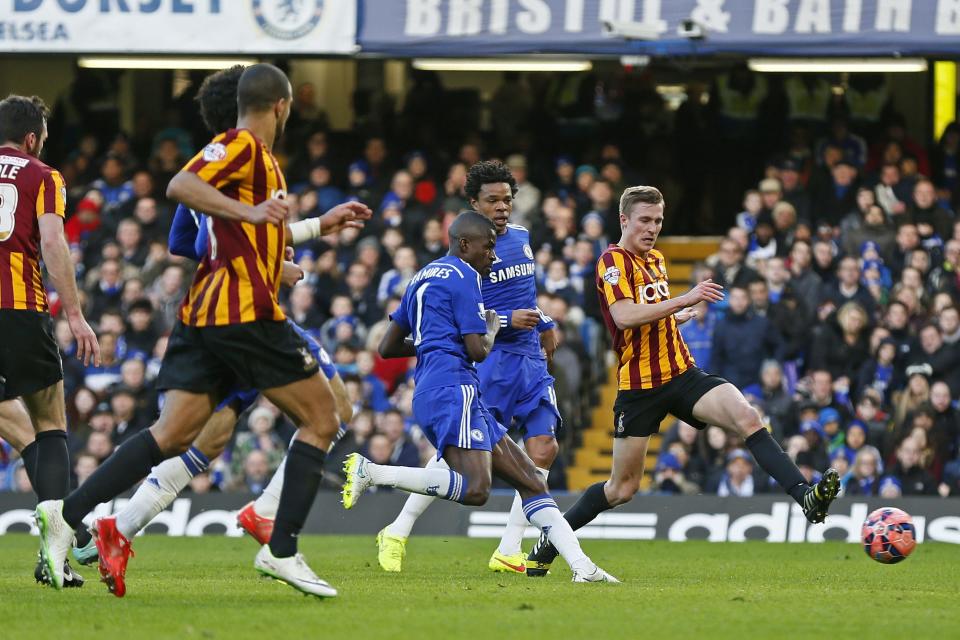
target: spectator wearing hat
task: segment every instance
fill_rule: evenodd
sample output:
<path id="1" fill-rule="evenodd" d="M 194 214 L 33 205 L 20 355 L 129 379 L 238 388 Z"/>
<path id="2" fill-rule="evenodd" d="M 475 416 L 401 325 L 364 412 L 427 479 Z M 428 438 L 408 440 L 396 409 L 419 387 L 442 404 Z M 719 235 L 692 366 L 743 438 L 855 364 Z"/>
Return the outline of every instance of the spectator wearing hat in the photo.
<path id="1" fill-rule="evenodd" d="M 851 467 L 854 464 L 856 456 L 861 449 L 867 446 L 868 428 L 862 421 L 856 419 L 851 421 L 843 435 L 843 453 Z"/>
<path id="2" fill-rule="evenodd" d="M 346 196 L 348 200 L 356 200 L 371 205 L 375 205 L 373 192 L 371 188 L 370 169 L 367 163 L 363 159 L 352 162 L 348 167 L 348 185 Z"/>
<path id="3" fill-rule="evenodd" d="M 86 246 L 87 242 L 96 235 L 101 226 L 100 207 L 98 200 L 90 197 L 85 197 L 78 202 L 74 214 L 64 223 L 64 230 L 68 243 Z"/>
<path id="4" fill-rule="evenodd" d="M 829 457 L 827 453 L 826 440 L 826 435 L 822 426 L 818 420 L 811 419 L 801 421 L 799 428 L 799 434 L 806 439 L 808 447 L 805 453 L 809 455 L 811 460 L 811 466 L 817 471 L 822 471 L 828 468 L 829 464 Z M 799 454 L 798 456 L 798 467 L 799 465 Z"/>
<path id="5" fill-rule="evenodd" d="M 842 419 L 838 411 L 829 407 L 820 411 L 817 421 L 821 424 L 823 431 L 823 437 L 827 450 L 828 457 L 832 460 L 838 452 L 844 453 L 845 439 L 845 434 L 841 426 Z"/>
<path id="6" fill-rule="evenodd" d="M 563 154 L 556 157 L 554 164 L 554 176 L 555 180 L 553 184 L 550 188 L 550 192 L 555 194 L 563 200 L 570 198 L 575 199 L 578 191 L 576 180 L 576 167 L 574 158 L 568 154 Z"/>
<path id="7" fill-rule="evenodd" d="M 740 497 L 750 497 L 764 490 L 764 485 L 754 477 L 754 466 L 752 457 L 745 449 L 739 448 L 731 451 L 727 454 L 725 461 L 725 470 L 715 488 L 715 492 L 718 496 L 725 497 L 731 496 Z"/>
<path id="8" fill-rule="evenodd" d="M 678 457 L 674 453 L 666 452 L 659 456 L 654 472 L 655 494 L 664 495 L 692 495 L 697 493 L 698 488 L 685 479 L 683 469 L 683 465 Z"/>
<path id="9" fill-rule="evenodd" d="M 746 289 L 735 285 L 728 293 L 729 308 L 723 319 L 718 321 L 715 328 L 709 369 L 742 389 L 759 382 L 761 364 L 766 359 L 780 357 L 782 344 L 774 326 L 767 318 L 753 314 L 749 311 L 749 298 Z"/>
<path id="10" fill-rule="evenodd" d="M 802 180 L 801 173 L 802 168 L 799 162 L 787 157 L 778 164 L 778 171 L 782 189 L 782 201 L 792 205 L 798 219 L 809 223 L 812 216 L 812 199 Z"/>
<path id="11" fill-rule="evenodd" d="M 858 169 L 849 159 L 841 158 L 832 168 L 830 172 L 830 180 L 821 187 L 819 191 L 813 194 L 814 223 L 819 224 L 823 222 L 833 226 L 839 226 L 842 217 L 856 206 L 856 191 L 858 184 Z"/>
<path id="12" fill-rule="evenodd" d="M 906 438 L 899 446 L 896 451 L 896 463 L 890 468 L 888 476 L 884 480 L 891 478 L 898 482 L 901 488 L 901 494 L 905 496 L 922 495 L 937 495 L 937 483 L 931 475 L 921 466 L 921 448 L 913 438 Z M 881 481 L 881 495 L 883 495 L 882 489 L 883 481 Z"/>
<path id="13" fill-rule="evenodd" d="M 597 179 L 599 174 L 594 166 L 586 164 L 577 167 L 574 175 L 575 187 L 575 191 L 572 193 L 576 207 L 577 213 L 583 215 L 593 209 L 593 201 L 590 195 L 592 185 Z M 600 212 L 601 218 L 605 219 L 605 212 Z"/>

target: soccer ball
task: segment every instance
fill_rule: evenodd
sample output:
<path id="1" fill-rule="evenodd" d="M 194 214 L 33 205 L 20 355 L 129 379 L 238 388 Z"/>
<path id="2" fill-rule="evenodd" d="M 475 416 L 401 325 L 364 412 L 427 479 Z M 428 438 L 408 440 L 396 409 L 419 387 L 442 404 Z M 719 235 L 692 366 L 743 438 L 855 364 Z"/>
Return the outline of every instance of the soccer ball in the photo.
<path id="1" fill-rule="evenodd" d="M 873 559 L 883 564 L 893 564 L 904 560 L 913 550 L 916 544 L 915 535 L 915 528 L 911 516 L 902 510 L 891 507 L 882 507 L 870 513 L 864 522 L 862 529 L 862 540 L 865 552 Z"/>

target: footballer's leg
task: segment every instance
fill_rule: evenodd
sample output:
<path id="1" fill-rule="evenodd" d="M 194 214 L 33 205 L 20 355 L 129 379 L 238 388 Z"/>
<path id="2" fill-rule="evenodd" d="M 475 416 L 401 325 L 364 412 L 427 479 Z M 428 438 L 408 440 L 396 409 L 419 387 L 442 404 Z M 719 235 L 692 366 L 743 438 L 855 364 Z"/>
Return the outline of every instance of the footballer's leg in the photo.
<path id="1" fill-rule="evenodd" d="M 493 440 L 489 434 L 486 418 L 482 416 L 477 386 L 473 385 L 434 387 L 413 396 L 413 413 L 429 439 L 449 465 L 449 469 L 433 466 L 419 468 L 378 465 L 357 454 L 350 454 L 344 463 L 345 481 L 342 493 L 344 508 L 351 509 L 370 486 L 390 486 L 410 492 L 473 505 L 485 504 L 489 490 L 490 476 L 489 463 L 485 468 L 481 462 L 474 463 L 468 468 L 464 467 L 458 450 L 486 453 L 487 464 Z M 477 456 L 471 455 L 463 460 L 473 461 Z"/>
<path id="2" fill-rule="evenodd" d="M 564 517 L 573 530 L 577 530 L 594 520 L 600 513 L 631 500 L 637 491 L 644 472 L 645 460 L 650 436 L 628 437 L 615 438 L 613 446 L 612 468 L 610 480 L 596 483 L 585 489 L 575 504 L 568 509 Z M 541 577 L 546 575 L 559 551 L 542 535 L 527 558 L 527 577 Z"/>
<path id="3" fill-rule="evenodd" d="M 255 560 L 255 568 L 263 574 L 282 581 L 303 592 L 321 597 L 337 596 L 336 590 L 318 577 L 307 565 L 297 548 L 297 538 L 306 520 L 320 485 L 325 457 L 339 430 L 339 422 L 333 393 L 327 379 L 319 371 L 311 376 L 283 386 L 263 390 L 265 396 L 300 426 L 288 452 L 284 473 L 284 482 L 270 543 L 262 547 Z"/>
<path id="4" fill-rule="evenodd" d="M 240 509 L 237 514 L 237 524 L 261 545 L 269 543 L 282 491 L 287 459 L 285 455 L 283 459 L 260 496 Z M 342 437 L 353 415 L 353 408 L 342 380 L 331 363 L 328 368 L 325 363 L 330 361 L 321 348 L 316 355 L 321 364 L 321 370 L 328 380 L 335 399 L 336 410 L 341 424 L 336 439 Z"/>
<path id="5" fill-rule="evenodd" d="M 26 472 L 39 501 L 64 497 L 69 489 L 69 460 L 66 454 L 66 434 L 43 415 L 49 407 L 39 407 L 40 425 L 55 427 L 36 433 L 25 403 L 18 398 L 0 402 L 0 437 L 11 444 L 20 454 Z M 79 587 L 83 585 L 83 578 L 69 567 L 69 563 L 64 564 L 64 587 Z M 33 575 L 38 583 L 49 584 L 50 579 L 44 568 L 44 563 L 39 558 Z M 39 393 L 49 396 L 49 391 L 59 386 L 62 394 L 62 382 Z M 65 471 L 61 471 L 57 465 L 62 465 Z M 54 403 L 50 408 L 56 408 Z"/>
<path id="6" fill-rule="evenodd" d="M 86 515 L 98 504 L 109 500 L 131 487 L 165 459 L 186 451 L 215 408 L 213 396 L 206 393 L 195 393 L 179 390 L 169 390 L 160 417 L 154 425 L 132 437 L 120 447 L 89 477 L 87 481 L 63 500 L 50 500 L 40 503 L 36 509 L 41 541 L 41 549 L 55 588 L 62 588 L 62 571 L 56 570 L 65 560 L 76 530 Z M 129 542 L 118 537 L 119 533 L 112 528 L 98 542 L 102 573 L 107 570 L 109 574 L 103 576 L 112 592 L 119 597 L 124 594 L 123 572 L 130 553 Z M 101 542 L 109 547 L 111 553 L 105 554 Z"/>
<path id="7" fill-rule="evenodd" d="M 827 470 L 818 484 L 810 487 L 796 465 L 782 449 L 763 425 L 759 415 L 734 385 L 726 383 L 710 389 L 697 400 L 692 410 L 693 417 L 702 423 L 711 424 L 739 432 L 761 468 L 777 482 L 801 507 L 808 520 L 812 523 L 824 522 L 830 505 L 837 496 L 840 486 L 838 472 L 832 468 Z"/>
<path id="8" fill-rule="evenodd" d="M 539 475 L 547 482 L 549 471 L 555 459 L 559 449 L 554 433 L 556 417 L 551 409 L 541 405 L 528 416 L 523 426 L 525 438 L 524 448 L 528 456 L 533 462 Z M 488 569 L 499 572 L 525 572 L 525 556 L 521 548 L 523 537 L 529 523 L 523 511 L 522 499 L 518 491 L 515 496 L 500 543 L 488 562 Z"/>
<path id="9" fill-rule="evenodd" d="M 618 582 L 618 580 L 601 569 L 584 553 L 575 534 L 548 492 L 546 483 L 530 459 L 520 447 L 509 438 L 503 437 L 495 446 L 493 452 L 494 473 L 514 486 L 520 494 L 524 512 L 529 522 L 541 530 L 543 534 L 567 561 L 573 572 L 573 582 Z"/>

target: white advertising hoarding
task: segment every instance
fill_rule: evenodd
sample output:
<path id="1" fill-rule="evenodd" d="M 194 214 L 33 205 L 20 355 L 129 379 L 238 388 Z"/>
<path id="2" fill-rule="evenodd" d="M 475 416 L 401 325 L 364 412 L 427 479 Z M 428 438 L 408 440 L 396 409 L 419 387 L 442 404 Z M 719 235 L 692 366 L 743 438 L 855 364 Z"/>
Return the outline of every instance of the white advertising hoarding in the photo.
<path id="1" fill-rule="evenodd" d="M 0 52 L 44 52 L 132 54 L 349 54 L 356 50 L 356 2 L 352 0 L 0 0 Z"/>

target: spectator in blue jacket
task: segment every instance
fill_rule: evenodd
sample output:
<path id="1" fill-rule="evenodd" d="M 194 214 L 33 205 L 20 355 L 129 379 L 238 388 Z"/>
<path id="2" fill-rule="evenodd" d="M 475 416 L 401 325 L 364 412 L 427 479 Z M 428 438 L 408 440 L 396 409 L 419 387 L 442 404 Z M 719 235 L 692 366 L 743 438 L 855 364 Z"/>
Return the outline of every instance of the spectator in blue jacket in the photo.
<path id="1" fill-rule="evenodd" d="M 716 324 L 711 352 L 710 371 L 726 379 L 741 389 L 759 383 L 761 365 L 765 359 L 780 359 L 781 339 L 774 326 L 766 317 L 754 315 L 749 312 L 750 301 L 746 288 L 739 286 L 730 289 L 728 297 L 729 307 L 725 317 Z"/>

